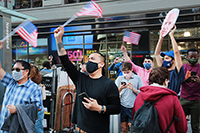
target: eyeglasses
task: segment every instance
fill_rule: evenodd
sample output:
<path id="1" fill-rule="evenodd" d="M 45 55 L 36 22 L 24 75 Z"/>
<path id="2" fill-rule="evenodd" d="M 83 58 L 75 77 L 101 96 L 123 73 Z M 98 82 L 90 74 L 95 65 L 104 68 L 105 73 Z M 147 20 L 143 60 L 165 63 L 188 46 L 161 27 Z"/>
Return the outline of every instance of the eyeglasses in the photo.
<path id="1" fill-rule="evenodd" d="M 22 70 L 26 70 L 24 69 L 16 68 L 12 68 L 11 71 L 17 70 L 15 71 L 20 72 Z"/>

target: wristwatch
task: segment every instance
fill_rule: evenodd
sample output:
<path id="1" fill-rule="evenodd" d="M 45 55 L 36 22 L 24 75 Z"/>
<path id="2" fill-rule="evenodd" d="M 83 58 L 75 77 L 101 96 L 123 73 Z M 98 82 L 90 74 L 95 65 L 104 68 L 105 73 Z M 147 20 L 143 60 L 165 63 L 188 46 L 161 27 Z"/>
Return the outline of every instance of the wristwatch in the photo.
<path id="1" fill-rule="evenodd" d="M 105 113 L 104 112 L 104 107 L 105 106 L 101 105 L 101 110 L 98 112 L 101 114 Z"/>

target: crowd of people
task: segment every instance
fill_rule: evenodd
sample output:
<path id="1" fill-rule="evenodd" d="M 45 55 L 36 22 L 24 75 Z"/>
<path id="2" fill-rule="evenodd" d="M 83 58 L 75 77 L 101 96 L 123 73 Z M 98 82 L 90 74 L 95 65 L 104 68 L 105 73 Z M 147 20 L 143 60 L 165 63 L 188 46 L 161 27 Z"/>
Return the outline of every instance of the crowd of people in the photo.
<path id="1" fill-rule="evenodd" d="M 169 33 L 173 50 L 165 53 L 161 52 L 162 43 L 164 38 L 160 36 L 154 54 L 158 67 L 154 67 L 153 58 L 149 56 L 145 57 L 141 67 L 135 64 L 130 58 L 126 50 L 126 47 L 122 45 L 121 50 L 123 53 L 122 62 L 119 62 L 119 57 L 116 58 L 109 68 L 109 70 L 114 70 L 117 72 L 115 82 L 105 76 L 104 77 L 105 57 L 100 53 L 96 52 L 89 55 L 87 63 L 83 63 L 80 72 L 69 59 L 66 51 L 63 45 L 62 39 L 64 32 L 64 28 L 60 25 L 54 32 L 57 48 L 57 52 L 63 67 L 76 87 L 76 97 L 71 122 L 76 125 L 75 128 L 75 132 L 87 133 L 108 133 L 109 129 L 110 115 L 116 114 L 120 114 L 121 130 L 124 133 L 128 133 L 132 122 L 137 120 L 136 113 L 138 116 L 138 112 L 142 107 L 152 103 L 157 112 L 157 119 L 159 127 L 159 131 L 163 133 L 167 131 L 171 133 L 179 132 L 182 133 L 187 133 L 187 124 L 186 115 L 191 115 L 191 125 L 193 133 L 199 133 L 200 105 L 200 77 L 200 64 L 198 63 L 199 55 L 199 51 L 194 48 L 188 49 L 186 58 L 189 62 L 183 65 L 178 46 L 174 37 L 176 26 Z M 22 119 L 26 119 L 26 121 L 20 121 L 17 126 L 16 131 L 23 131 L 28 132 L 29 129 L 32 132 L 39 133 L 43 132 L 42 120 L 44 117 L 44 113 L 43 100 L 45 100 L 45 86 L 41 84 L 42 76 L 52 74 L 51 67 L 54 63 L 51 56 L 49 56 L 49 61 L 43 62 L 43 69 L 40 71 L 34 64 L 30 65 L 28 62 L 21 60 L 17 60 L 13 62 L 12 75 L 4 71 L 0 64 L 0 81 L 6 89 L 4 96 L 0 117 L 0 133 L 6 133 L 12 131 L 16 121 L 13 117 Z M 8 118 L 11 122 L 10 126 L 6 126 Z M 84 92 L 85 94 L 84 98 L 78 95 Z M 0 51 L 2 48 L 4 43 L 0 42 Z M 28 110 L 26 108 L 32 108 L 32 111 Z M 37 119 L 33 117 L 29 116 L 37 116 Z M 24 122 L 24 126 L 19 125 Z M 37 111 L 33 111 L 35 107 Z M 21 112 L 24 116 L 20 116 Z M 136 130 L 134 126 L 132 130 Z M 180 92 L 180 97 L 177 96 Z"/>

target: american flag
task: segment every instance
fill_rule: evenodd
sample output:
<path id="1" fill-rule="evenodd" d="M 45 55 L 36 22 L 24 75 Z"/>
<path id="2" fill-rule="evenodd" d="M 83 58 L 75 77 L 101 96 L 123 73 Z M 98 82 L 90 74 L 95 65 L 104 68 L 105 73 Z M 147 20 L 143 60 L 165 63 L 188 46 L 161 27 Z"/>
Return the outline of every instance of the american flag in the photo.
<path id="1" fill-rule="evenodd" d="M 29 43 L 34 47 L 37 47 L 37 38 L 38 34 L 36 26 L 28 19 L 23 22 L 16 28 L 13 30 L 16 32 L 25 40 Z"/>
<path id="2" fill-rule="evenodd" d="M 103 17 L 102 14 L 103 11 L 101 7 L 95 2 L 93 1 L 91 1 L 85 5 L 77 14 L 76 12 L 76 16 L 82 16 L 89 15 L 94 16 L 98 18 L 101 17 Z"/>
<path id="3" fill-rule="evenodd" d="M 139 34 L 134 32 L 124 31 L 123 41 L 129 43 L 133 44 L 138 45 L 141 35 Z"/>

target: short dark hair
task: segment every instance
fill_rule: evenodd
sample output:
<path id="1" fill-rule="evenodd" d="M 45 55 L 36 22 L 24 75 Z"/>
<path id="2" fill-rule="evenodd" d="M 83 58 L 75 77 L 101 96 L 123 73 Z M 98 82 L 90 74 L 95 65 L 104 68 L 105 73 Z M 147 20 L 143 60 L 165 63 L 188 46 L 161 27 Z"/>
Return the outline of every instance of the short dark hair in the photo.
<path id="1" fill-rule="evenodd" d="M 21 63 L 25 70 L 28 69 L 29 71 L 28 76 L 30 74 L 31 68 L 30 64 L 27 62 L 23 60 L 16 60 L 13 65 L 13 66 L 17 63 Z"/>
<path id="2" fill-rule="evenodd" d="M 99 52 L 93 52 L 98 54 L 102 57 L 104 64 L 105 62 L 105 56 Z M 102 75 L 105 76 L 105 64 L 104 67 L 102 69 Z"/>
<path id="3" fill-rule="evenodd" d="M 123 71 L 131 70 L 132 72 L 132 64 L 129 62 L 124 62 L 121 69 Z"/>
<path id="4" fill-rule="evenodd" d="M 187 51 L 187 55 L 190 51 L 194 52 L 197 52 L 199 55 L 199 51 L 195 48 L 191 48 Z"/>
<path id="5" fill-rule="evenodd" d="M 168 79 L 169 79 L 170 73 L 167 69 L 168 68 L 162 67 L 155 67 L 157 68 L 152 68 L 154 69 L 150 72 L 149 79 L 149 85 L 154 83 L 158 83 L 159 85 L 163 85 L 163 84 L 167 78 Z"/>
<path id="6" fill-rule="evenodd" d="M 153 63 L 153 58 L 151 56 L 147 55 L 143 58 L 146 59 L 150 59 Z"/>
<path id="7" fill-rule="evenodd" d="M 45 61 L 42 63 L 43 67 L 46 67 L 47 69 L 51 69 L 50 64 L 50 62 L 49 61 Z"/>
<path id="8" fill-rule="evenodd" d="M 99 52 L 93 52 L 98 54 L 102 57 L 104 64 L 105 62 L 105 56 Z"/>

